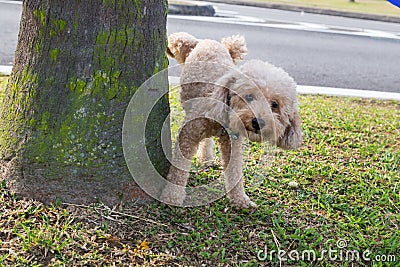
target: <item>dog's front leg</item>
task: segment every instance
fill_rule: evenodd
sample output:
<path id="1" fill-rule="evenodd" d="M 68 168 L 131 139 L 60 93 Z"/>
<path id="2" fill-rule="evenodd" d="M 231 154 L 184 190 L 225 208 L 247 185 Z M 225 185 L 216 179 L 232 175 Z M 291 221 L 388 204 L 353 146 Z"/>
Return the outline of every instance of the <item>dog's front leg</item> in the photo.
<path id="1" fill-rule="evenodd" d="M 245 208 L 256 207 L 257 205 L 249 199 L 244 190 L 244 182 L 242 173 L 243 163 L 243 159 L 242 142 L 241 138 L 236 140 L 232 140 L 229 135 L 224 135 L 219 138 L 220 151 L 221 152 L 224 170 L 225 184 L 226 190 L 231 203 L 237 208 Z"/>
<path id="2" fill-rule="evenodd" d="M 183 202 L 186 196 L 185 189 L 189 176 L 189 172 L 191 165 L 191 161 L 198 148 L 199 143 L 202 138 L 202 134 L 192 130 L 196 128 L 196 121 L 189 121 L 181 127 L 175 147 L 172 163 L 167 176 L 167 183 L 162 192 L 160 199 L 160 201 L 171 205 L 179 206 L 183 206 Z"/>

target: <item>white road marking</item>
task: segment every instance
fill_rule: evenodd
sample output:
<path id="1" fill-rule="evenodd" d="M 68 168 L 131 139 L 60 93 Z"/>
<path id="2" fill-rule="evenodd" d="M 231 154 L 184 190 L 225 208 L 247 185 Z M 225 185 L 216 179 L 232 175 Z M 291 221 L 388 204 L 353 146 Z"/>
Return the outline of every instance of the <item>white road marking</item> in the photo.
<path id="1" fill-rule="evenodd" d="M 290 21 L 278 20 L 265 20 L 249 16 L 244 16 L 238 15 L 238 12 L 226 10 L 216 9 L 217 14 L 221 17 L 192 16 L 178 15 L 168 15 L 169 18 L 179 19 L 183 20 L 202 21 L 218 23 L 243 25 L 252 26 L 257 26 L 273 28 L 307 31 L 326 33 L 332 33 L 345 35 L 362 36 L 380 38 L 395 39 L 400 40 L 400 33 L 396 33 L 366 29 L 356 28 L 336 27 L 338 26 L 320 24 Z M 0 0 L 0 3 L 13 4 L 22 5 L 22 1 L 18 1 Z"/>
<path id="2" fill-rule="evenodd" d="M 378 91 L 364 90 L 345 88 L 323 87 L 316 86 L 312 86 L 298 85 L 297 88 L 298 93 L 302 94 L 323 95 L 335 96 L 350 97 L 355 97 L 366 98 L 386 100 L 400 100 L 400 93 L 384 92 Z"/>
<path id="3" fill-rule="evenodd" d="M 180 20 L 186 20 L 208 22 L 226 24 L 230 24 L 262 27 L 284 29 L 298 30 L 305 31 L 325 33 L 332 33 L 346 35 L 371 37 L 380 38 L 384 38 L 400 40 L 400 33 L 396 33 L 366 29 L 346 27 L 341 27 L 329 25 L 310 23 L 276 20 L 265 20 L 248 16 L 242 16 L 231 14 L 234 16 L 226 17 L 216 17 L 196 16 L 174 15 L 168 15 L 169 18 Z M 227 12 L 225 10 L 222 15 Z"/>

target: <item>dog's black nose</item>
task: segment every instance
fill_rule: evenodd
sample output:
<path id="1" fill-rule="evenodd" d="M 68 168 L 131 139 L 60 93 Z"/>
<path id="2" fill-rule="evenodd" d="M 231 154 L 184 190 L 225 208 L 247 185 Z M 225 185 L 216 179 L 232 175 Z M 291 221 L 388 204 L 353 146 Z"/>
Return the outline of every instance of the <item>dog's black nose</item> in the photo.
<path id="1" fill-rule="evenodd" d="M 261 119 L 253 118 L 252 121 L 252 126 L 255 130 L 259 130 L 263 128 L 265 125 L 265 121 Z"/>

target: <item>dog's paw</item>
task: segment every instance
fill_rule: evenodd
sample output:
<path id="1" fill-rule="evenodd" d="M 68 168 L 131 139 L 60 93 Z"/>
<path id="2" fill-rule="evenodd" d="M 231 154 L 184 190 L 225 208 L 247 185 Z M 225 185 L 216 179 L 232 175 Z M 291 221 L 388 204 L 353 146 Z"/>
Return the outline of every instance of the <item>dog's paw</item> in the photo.
<path id="1" fill-rule="evenodd" d="M 250 198 L 246 195 L 242 197 L 234 196 L 230 196 L 230 203 L 237 209 L 255 209 L 257 208 L 257 204 L 250 200 Z"/>
<path id="2" fill-rule="evenodd" d="M 184 187 L 180 187 L 173 184 L 167 184 L 165 188 L 163 190 L 159 200 L 163 203 L 170 205 L 177 206 L 183 206 L 183 203 L 186 196 L 185 189 Z"/>

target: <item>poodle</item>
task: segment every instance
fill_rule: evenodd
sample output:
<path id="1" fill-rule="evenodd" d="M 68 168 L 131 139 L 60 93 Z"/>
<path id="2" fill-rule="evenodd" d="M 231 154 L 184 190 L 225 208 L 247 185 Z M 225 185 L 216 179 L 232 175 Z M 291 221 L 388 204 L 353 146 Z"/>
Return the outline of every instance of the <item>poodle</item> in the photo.
<path id="1" fill-rule="evenodd" d="M 254 142 L 267 142 L 285 149 L 296 149 L 301 145 L 302 141 L 301 121 L 298 112 L 298 103 L 295 82 L 284 70 L 266 62 L 258 60 L 251 60 L 239 67 L 235 65 L 237 61 L 241 60 L 247 52 L 245 39 L 238 35 L 222 39 L 221 42 L 206 39 L 200 40 L 187 33 L 180 32 L 171 34 L 168 39 L 167 55 L 178 61 L 182 66 L 180 100 L 186 114 L 184 122 L 180 129 L 174 151 L 173 160 L 167 178 L 167 184 L 161 193 L 160 200 L 165 203 L 178 206 L 185 206 L 184 202 L 186 195 L 185 189 L 189 175 L 191 160 L 198 149 L 199 161 L 208 161 L 213 160 L 213 145 L 212 137 L 216 137 L 219 145 L 224 171 L 224 186 L 231 203 L 237 208 L 257 207 L 245 193 L 244 189 L 242 171 L 243 160 L 242 151 L 242 139 L 246 138 Z"/>

